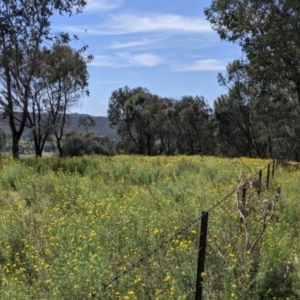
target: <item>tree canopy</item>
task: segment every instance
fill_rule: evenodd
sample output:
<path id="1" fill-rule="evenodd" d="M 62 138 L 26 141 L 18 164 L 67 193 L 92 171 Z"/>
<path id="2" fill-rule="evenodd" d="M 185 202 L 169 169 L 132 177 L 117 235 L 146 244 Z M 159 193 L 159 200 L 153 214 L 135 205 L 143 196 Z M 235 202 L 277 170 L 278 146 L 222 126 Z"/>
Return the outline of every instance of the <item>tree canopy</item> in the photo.
<path id="1" fill-rule="evenodd" d="M 40 50 L 46 43 L 48 44 L 53 42 L 66 44 L 71 39 L 67 33 L 61 33 L 55 34 L 51 32 L 51 25 L 50 18 L 55 14 L 66 14 L 70 16 L 77 13 L 81 12 L 87 2 L 84 0 L 17 0 L 12 1 L 8 0 L 2 0 L 0 3 L 0 65 L 0 103 L 3 113 L 3 117 L 8 117 L 12 135 L 12 153 L 15 158 L 19 158 L 19 141 L 23 132 L 27 119 L 28 107 L 32 94 L 31 85 L 39 65 L 43 63 L 43 57 Z"/>
<path id="2" fill-rule="evenodd" d="M 212 112 L 202 97 L 198 97 L 184 96 L 179 102 L 172 99 L 162 98 L 156 95 L 151 94 L 147 89 L 140 87 L 132 89 L 126 86 L 113 92 L 109 102 L 108 116 L 111 126 L 115 126 L 121 138 L 121 144 L 128 150 L 136 153 L 149 155 L 162 154 L 184 154 L 207 153 L 209 145 L 213 143 L 209 139 L 211 126 L 210 119 Z"/>
<path id="3" fill-rule="evenodd" d="M 57 44 L 50 49 L 45 48 L 40 51 L 40 55 L 43 59 L 43 63 L 39 64 L 34 74 L 31 86 L 31 95 L 29 103 L 26 126 L 33 130 L 32 131 L 35 147 L 36 155 L 41 156 L 44 145 L 48 137 L 52 134 L 56 139 L 60 156 L 63 156 L 63 151 L 60 143 L 63 135 L 67 111 L 78 103 L 83 93 L 89 94 L 87 87 L 88 83 L 87 60 L 77 51 L 73 50 L 70 46 Z"/>
<path id="4" fill-rule="evenodd" d="M 213 29 L 217 31 L 221 39 L 239 43 L 249 62 L 248 68 L 251 73 L 252 78 L 261 85 L 262 92 L 270 91 L 270 87 L 275 84 L 289 90 L 289 97 L 291 101 L 296 100 L 300 108 L 300 2 L 293 0 L 284 0 L 280 1 L 274 0 L 213 0 L 211 6 L 205 9 L 206 18 L 211 22 Z"/>

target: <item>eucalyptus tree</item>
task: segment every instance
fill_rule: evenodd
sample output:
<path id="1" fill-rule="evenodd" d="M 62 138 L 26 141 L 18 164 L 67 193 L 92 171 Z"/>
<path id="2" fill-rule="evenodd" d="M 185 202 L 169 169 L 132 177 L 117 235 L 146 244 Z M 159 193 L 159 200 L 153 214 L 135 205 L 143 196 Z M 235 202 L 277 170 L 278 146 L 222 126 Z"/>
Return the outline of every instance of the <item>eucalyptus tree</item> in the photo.
<path id="1" fill-rule="evenodd" d="M 51 17 L 55 14 L 66 14 L 70 16 L 77 13 L 80 13 L 86 4 L 86 0 L 1 0 L 0 5 L 0 105 L 3 112 L 3 116 L 8 118 L 12 136 L 12 153 L 15 158 L 19 158 L 19 141 L 24 130 L 27 117 L 29 103 L 31 96 L 31 86 L 34 75 L 38 66 L 41 62 L 39 49 L 47 43 L 50 43 L 54 35 L 51 31 Z M 70 38 L 68 34 L 61 33 L 56 36 L 60 41 L 64 43 L 68 42 Z"/>
<path id="2" fill-rule="evenodd" d="M 262 148 L 263 144 L 259 132 L 261 129 L 262 125 L 255 109 L 255 106 L 257 94 L 256 90 L 257 88 L 250 77 L 247 72 L 246 66 L 241 60 L 236 60 L 227 66 L 227 72 L 226 77 L 219 73 L 218 78 L 220 85 L 224 86 L 228 88 L 228 94 L 220 97 L 215 101 L 215 114 L 219 127 L 219 133 L 223 138 L 227 135 L 227 141 L 233 145 L 240 153 L 242 155 L 246 155 L 252 158 L 254 150 L 255 156 L 263 157 Z"/>
<path id="3" fill-rule="evenodd" d="M 54 71 L 50 81 L 48 92 L 48 105 L 51 117 L 53 130 L 60 156 L 63 156 L 62 140 L 64 132 L 64 127 L 67 120 L 67 113 L 70 108 L 77 104 L 83 94 L 89 95 L 89 91 L 87 90 L 88 82 L 87 62 L 92 58 L 90 56 L 85 59 L 80 53 L 73 51 L 73 49 L 66 45 L 57 45 L 53 50 L 51 63 L 50 64 Z"/>
<path id="4" fill-rule="evenodd" d="M 108 117 L 111 126 L 115 126 L 121 138 L 121 143 L 131 152 L 152 155 L 155 143 L 156 143 L 156 136 L 158 128 L 157 117 L 160 112 L 159 108 L 161 103 L 159 99 L 156 95 L 152 95 L 147 89 L 140 87 L 130 89 L 126 86 L 113 92 L 109 101 Z"/>
<path id="5" fill-rule="evenodd" d="M 177 112 L 175 107 L 176 101 L 170 98 L 160 98 L 159 104 L 159 109 L 155 116 L 157 127 L 156 149 L 156 153 L 158 154 L 175 155 L 178 151 L 178 128 L 179 124 L 177 122 Z"/>
<path id="6" fill-rule="evenodd" d="M 177 146 L 179 153 L 186 154 L 194 154 L 198 153 L 205 154 L 212 154 L 214 141 L 212 121 L 212 110 L 205 101 L 203 97 L 197 96 L 194 97 L 190 96 L 184 96 L 175 103 L 177 130 L 176 137 L 177 135 Z"/>
<path id="7" fill-rule="evenodd" d="M 87 89 L 88 81 L 87 62 L 92 58 L 89 56 L 85 58 L 80 51 L 76 51 L 67 45 L 61 44 L 56 44 L 50 49 L 45 48 L 41 50 L 41 57 L 43 57 L 43 62 L 39 65 L 34 74 L 31 87 L 31 97 L 29 102 L 27 122 L 26 124 L 32 131 L 35 147 L 36 155 L 41 156 L 44 145 L 49 135 L 55 135 L 58 150 L 61 157 L 63 156 L 63 149 L 61 143 L 64 131 L 64 127 L 67 120 L 67 113 L 71 107 L 78 104 L 80 97 L 84 94 L 89 94 Z"/>
<path id="8" fill-rule="evenodd" d="M 25 126 L 31 130 L 34 143 L 35 151 L 36 156 L 41 156 L 46 141 L 50 133 L 50 114 L 47 114 L 45 107 L 46 99 L 47 95 L 46 91 L 48 82 L 46 74 L 49 70 L 49 66 L 47 64 L 47 59 L 46 52 L 48 55 L 48 50 L 44 49 L 38 54 L 43 57 L 43 62 L 38 64 L 34 72 L 30 85 L 30 96 L 28 101 L 27 116 Z"/>
<path id="9" fill-rule="evenodd" d="M 241 103 L 240 99 L 236 98 L 232 93 L 219 96 L 214 102 L 214 110 L 216 125 L 216 135 L 218 148 L 218 152 L 223 155 L 230 156 L 247 156 L 251 157 L 256 156 L 262 157 L 262 149 L 257 147 L 257 140 L 254 145 L 253 136 L 253 128 L 256 132 L 256 126 L 252 123 L 254 114 L 251 105 L 245 105 Z"/>
<path id="10" fill-rule="evenodd" d="M 291 97 L 290 91 L 279 84 L 277 85 L 273 84 L 268 87 L 268 90 L 264 89 L 252 76 L 252 74 L 249 70 L 247 63 L 237 60 L 227 65 L 227 75 L 223 75 L 219 74 L 219 83 L 228 88 L 228 93 L 217 98 L 214 104 L 214 111 L 217 128 L 217 134 L 219 150 L 222 154 L 229 155 L 241 155 L 265 157 L 273 157 L 285 153 L 292 153 L 293 157 L 298 151 L 297 140 L 299 124 L 297 117 L 297 110 Z"/>
<path id="11" fill-rule="evenodd" d="M 212 0 L 211 6 L 205 9 L 206 18 L 211 22 L 213 29 L 217 31 L 221 39 L 233 42 L 239 43 L 249 62 L 248 68 L 251 75 L 261 86 L 261 91 L 265 90 L 269 92 L 275 91 L 269 88 L 273 85 L 284 87 L 288 92 L 288 99 L 300 109 L 300 1 L 290 0 L 283 0 L 279 1 L 275 0 Z"/>

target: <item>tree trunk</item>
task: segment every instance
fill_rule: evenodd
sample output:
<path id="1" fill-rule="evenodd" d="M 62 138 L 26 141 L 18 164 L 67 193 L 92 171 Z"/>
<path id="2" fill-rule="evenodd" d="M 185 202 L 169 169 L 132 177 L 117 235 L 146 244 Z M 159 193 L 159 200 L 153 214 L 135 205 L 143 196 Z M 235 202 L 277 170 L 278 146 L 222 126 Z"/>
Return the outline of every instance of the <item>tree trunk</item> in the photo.
<path id="1" fill-rule="evenodd" d="M 298 102 L 300 108 L 300 86 L 298 83 L 297 85 L 297 89 L 296 87 Z"/>
<path id="2" fill-rule="evenodd" d="M 249 140 L 248 141 L 247 145 L 248 151 L 248 157 L 251 158 L 252 158 L 251 147 Z"/>
<path id="3" fill-rule="evenodd" d="M 63 149 L 61 145 L 61 138 L 57 138 L 57 146 L 59 153 L 59 157 L 61 157 L 62 159 L 63 155 Z"/>
<path id="4" fill-rule="evenodd" d="M 36 157 L 40 157 L 42 156 L 39 145 L 37 136 L 34 135 L 34 141 L 35 153 Z"/>
<path id="5" fill-rule="evenodd" d="M 35 153 L 36 157 L 42 157 L 42 151 L 37 143 L 36 145 L 35 143 Z"/>
<path id="6" fill-rule="evenodd" d="M 269 152 L 270 158 L 273 158 L 273 153 L 272 140 L 270 135 L 268 136 L 269 148 Z"/>
<path id="7" fill-rule="evenodd" d="M 150 144 L 151 140 L 150 142 L 151 138 L 151 137 L 148 133 L 147 138 L 147 155 L 150 156 L 151 154 L 151 142 Z"/>
<path id="8" fill-rule="evenodd" d="M 18 134 L 14 134 L 12 137 L 12 154 L 14 159 L 19 159 L 19 144 L 20 136 Z"/>

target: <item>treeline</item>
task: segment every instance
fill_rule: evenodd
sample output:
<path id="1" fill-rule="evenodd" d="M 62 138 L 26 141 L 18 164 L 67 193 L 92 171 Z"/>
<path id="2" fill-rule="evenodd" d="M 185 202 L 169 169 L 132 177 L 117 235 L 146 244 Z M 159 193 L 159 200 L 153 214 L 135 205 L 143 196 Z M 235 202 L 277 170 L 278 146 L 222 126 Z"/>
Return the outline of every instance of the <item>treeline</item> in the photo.
<path id="1" fill-rule="evenodd" d="M 153 155 L 158 155 L 163 154 L 170 155 L 186 153 L 193 154 L 205 153 L 206 154 L 210 153 L 213 146 L 213 140 L 211 137 L 213 133 L 212 111 L 202 97 L 184 97 L 179 101 L 161 97 L 151 94 L 147 89 L 139 87 L 132 89 L 125 87 L 113 92 L 109 101 L 108 118 L 111 125 L 115 127 L 120 137 L 120 141 L 117 148 L 118 152 Z"/>
<path id="2" fill-rule="evenodd" d="M 115 153 L 122 153 L 152 155 L 198 154 L 211 155 L 260 157 L 264 158 L 282 155 L 299 161 L 300 149 L 300 125 L 298 119 L 298 113 L 292 100 L 285 101 L 281 98 L 276 99 L 256 90 L 252 84 L 244 66 L 239 60 L 228 65 L 226 76 L 219 74 L 219 83 L 228 86 L 228 93 L 215 100 L 212 109 L 206 102 L 203 97 L 184 96 L 179 100 L 164 98 L 151 94 L 147 89 L 140 87 L 132 89 L 126 86 L 113 92 L 109 101 L 108 117 L 111 125 L 115 127 L 120 137 L 120 141 L 116 144 Z"/>
<path id="3" fill-rule="evenodd" d="M 61 143 L 64 156 L 75 156 L 97 154 L 105 155 L 126 154 L 157 155 L 213 155 L 233 157 L 240 156 L 271 158 L 282 156 L 295 160 L 300 160 L 300 133 L 299 112 L 296 98 L 290 90 L 272 86 L 263 88 L 255 82 L 249 73 L 247 64 L 238 59 L 228 65 L 226 75 L 218 74 L 219 83 L 227 88 L 228 92 L 215 100 L 212 107 L 200 96 L 184 96 L 178 100 L 160 97 L 151 93 L 146 88 L 138 87 L 131 89 L 126 86 L 113 92 L 109 100 L 108 117 L 109 123 L 118 133 L 120 139 L 114 140 L 106 136 L 101 136 L 93 132 L 94 120 L 90 116 L 79 118 L 77 126 L 84 128 L 84 133 L 73 131 L 64 135 Z"/>

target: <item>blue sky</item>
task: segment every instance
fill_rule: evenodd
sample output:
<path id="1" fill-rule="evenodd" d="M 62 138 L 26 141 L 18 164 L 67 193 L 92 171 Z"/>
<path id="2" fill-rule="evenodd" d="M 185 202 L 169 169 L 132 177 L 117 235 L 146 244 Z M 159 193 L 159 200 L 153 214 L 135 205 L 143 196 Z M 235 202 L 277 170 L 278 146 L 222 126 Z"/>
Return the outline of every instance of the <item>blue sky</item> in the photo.
<path id="1" fill-rule="evenodd" d="M 83 12 L 75 17 L 61 16 L 54 17 L 52 23 L 54 31 L 64 31 L 78 35 L 79 40 L 71 46 L 78 48 L 84 45 L 89 45 L 88 53 L 93 55 L 94 59 L 89 66 L 89 83 L 90 97 L 84 98 L 81 105 L 73 109 L 73 112 L 85 113 L 95 116 L 106 116 L 110 96 L 113 91 L 126 85 L 132 88 L 139 86 L 145 87 L 152 93 L 164 97 L 179 99 L 184 95 L 201 96 L 211 105 L 216 98 L 227 91 L 217 83 L 217 74 L 225 71 L 226 65 L 231 61 L 240 57 L 241 53 L 238 46 L 227 42 L 222 42 L 217 34 L 211 28 L 209 22 L 204 19 L 204 8 L 210 5 L 210 0 L 106 0 L 87 0 L 88 3 Z"/>

